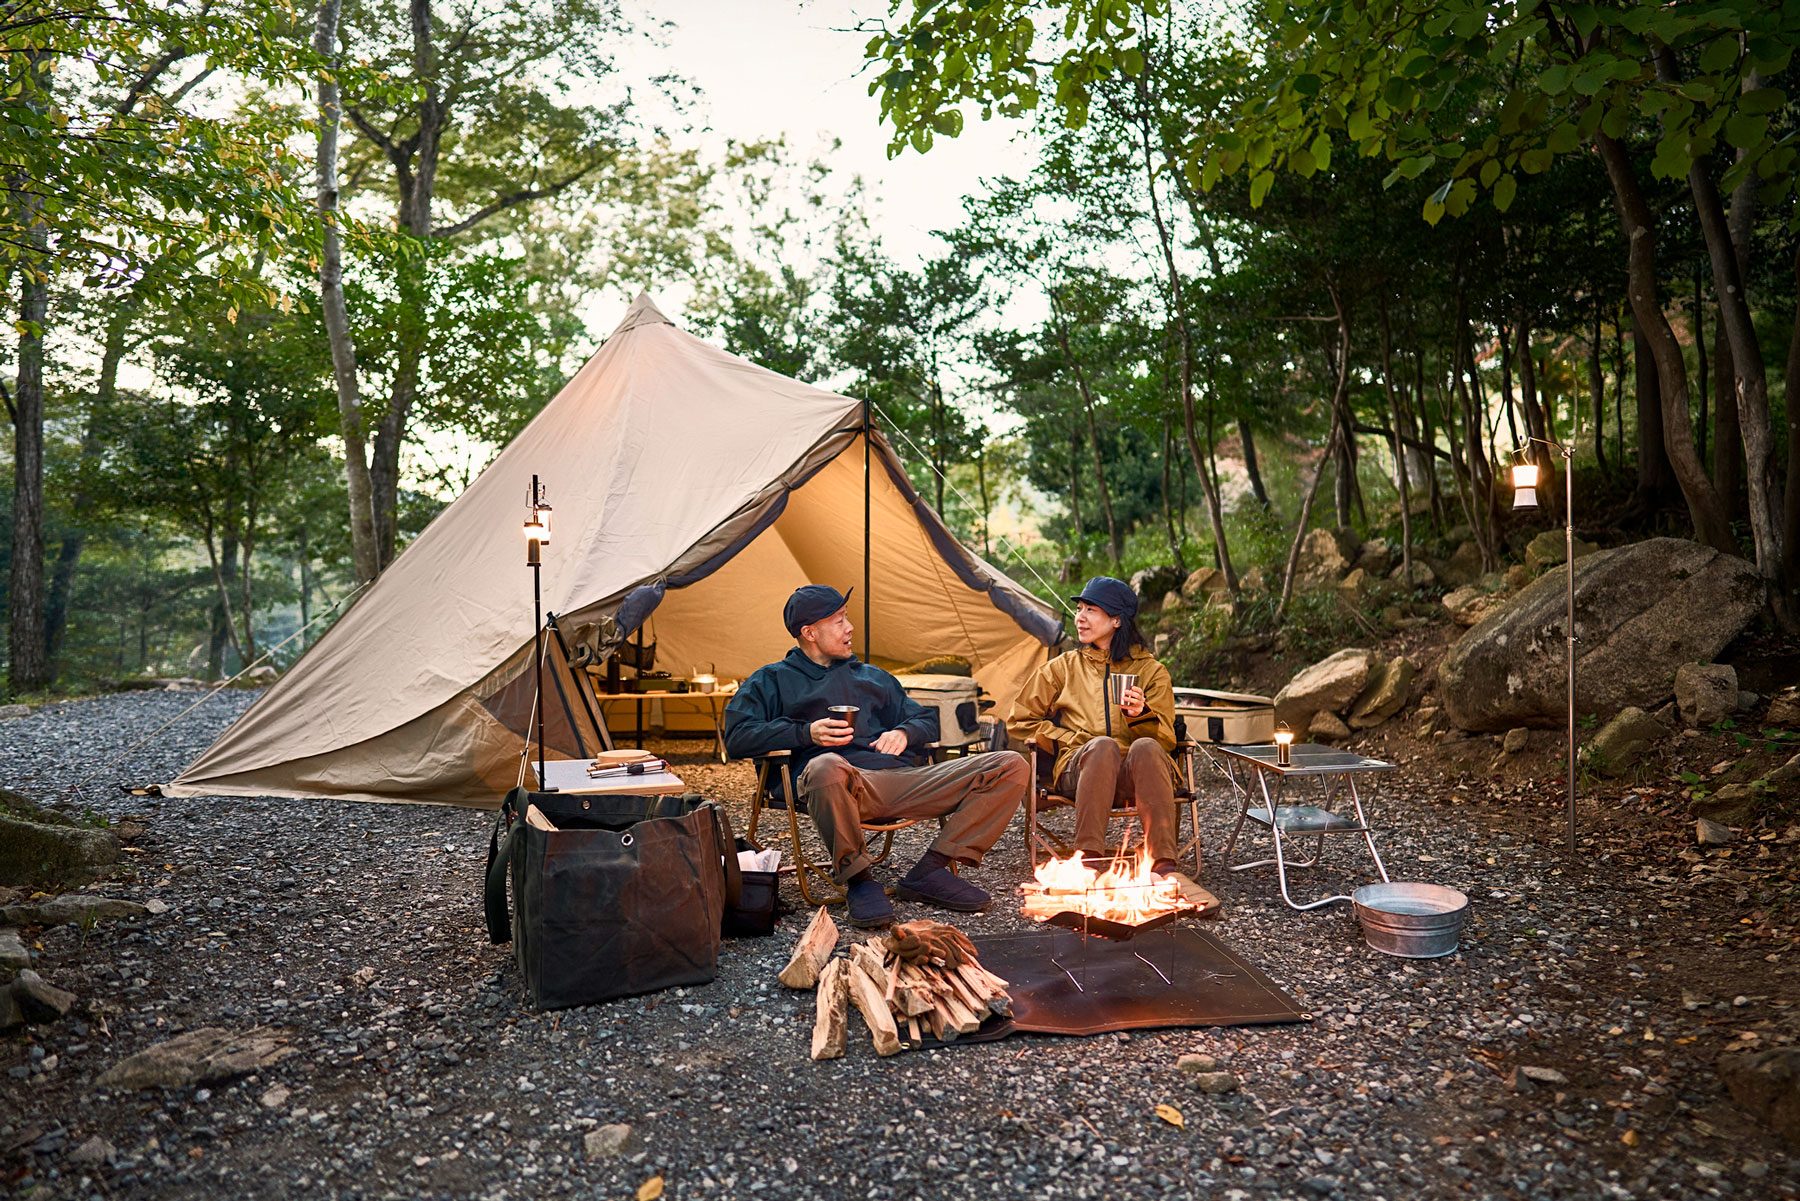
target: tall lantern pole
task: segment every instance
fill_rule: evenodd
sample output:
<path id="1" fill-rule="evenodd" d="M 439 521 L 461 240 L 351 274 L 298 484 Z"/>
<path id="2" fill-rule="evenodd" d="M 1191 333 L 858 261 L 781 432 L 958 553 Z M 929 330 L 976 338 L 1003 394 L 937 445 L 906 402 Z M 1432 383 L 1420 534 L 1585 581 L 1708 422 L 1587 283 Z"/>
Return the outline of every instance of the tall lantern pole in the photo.
<path id="1" fill-rule="evenodd" d="M 1573 448 L 1550 439 L 1531 437 L 1528 442 L 1538 442 L 1555 451 L 1562 458 L 1565 487 L 1565 529 L 1567 720 L 1566 849 L 1572 857 L 1576 852 L 1577 832 L 1576 798 L 1577 776 L 1575 612 L 1573 511 Z M 1521 462 L 1512 467 L 1515 509 L 1537 507 L 1538 468 L 1536 464 Z"/>
<path id="2" fill-rule="evenodd" d="M 547 502 L 545 489 L 534 472 L 531 480 L 524 531 L 527 542 L 527 565 L 532 569 L 534 604 L 534 702 L 528 738 L 535 732 L 538 750 L 538 790 L 545 792 L 559 791 L 547 783 L 545 776 L 544 697 L 542 682 L 542 668 L 544 649 L 544 632 L 541 601 L 541 548 L 549 542 L 551 506 Z"/>

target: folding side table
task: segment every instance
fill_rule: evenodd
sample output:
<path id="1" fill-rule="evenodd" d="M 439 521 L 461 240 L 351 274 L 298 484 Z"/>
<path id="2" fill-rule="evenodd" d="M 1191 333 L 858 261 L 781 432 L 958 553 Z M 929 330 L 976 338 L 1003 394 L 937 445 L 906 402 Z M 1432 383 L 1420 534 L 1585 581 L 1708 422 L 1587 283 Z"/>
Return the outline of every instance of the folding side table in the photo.
<path id="1" fill-rule="evenodd" d="M 1302 904 L 1291 898 L 1287 876 L 1288 868 L 1308 868 L 1318 863 L 1327 834 L 1361 834 L 1383 883 L 1389 880 L 1365 814 L 1357 782 L 1361 776 L 1395 770 L 1392 763 L 1314 744 L 1293 745 L 1289 764 L 1277 763 L 1277 748 L 1272 745 L 1233 746 L 1201 743 L 1199 748 L 1228 781 L 1241 806 L 1237 821 L 1223 853 L 1233 872 L 1275 864 L 1283 900 L 1295 910 L 1307 910 L 1351 899 L 1347 894 L 1328 896 Z M 1228 862 L 1246 820 L 1270 831 L 1275 857 L 1235 864 Z M 1297 836 L 1316 838 L 1311 858 L 1290 861 L 1285 841 Z M 1319 804 L 1282 804 L 1290 779 L 1298 790 L 1312 790 Z M 1354 816 L 1337 811 L 1347 797 Z"/>

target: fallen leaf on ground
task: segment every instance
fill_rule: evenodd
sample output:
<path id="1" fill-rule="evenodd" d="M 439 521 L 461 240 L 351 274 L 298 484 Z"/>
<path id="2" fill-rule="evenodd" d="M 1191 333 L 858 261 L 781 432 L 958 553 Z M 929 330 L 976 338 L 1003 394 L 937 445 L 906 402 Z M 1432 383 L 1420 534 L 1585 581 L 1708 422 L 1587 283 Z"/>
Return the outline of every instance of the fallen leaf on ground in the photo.
<path id="1" fill-rule="evenodd" d="M 1155 1116 L 1178 1128 L 1185 1128 L 1184 1118 L 1181 1112 L 1173 1106 L 1166 1104 L 1157 1104 L 1154 1109 Z"/>
<path id="2" fill-rule="evenodd" d="M 638 1187 L 636 1194 L 637 1201 L 657 1201 L 664 1194 L 664 1178 L 659 1174 L 648 1179 Z"/>

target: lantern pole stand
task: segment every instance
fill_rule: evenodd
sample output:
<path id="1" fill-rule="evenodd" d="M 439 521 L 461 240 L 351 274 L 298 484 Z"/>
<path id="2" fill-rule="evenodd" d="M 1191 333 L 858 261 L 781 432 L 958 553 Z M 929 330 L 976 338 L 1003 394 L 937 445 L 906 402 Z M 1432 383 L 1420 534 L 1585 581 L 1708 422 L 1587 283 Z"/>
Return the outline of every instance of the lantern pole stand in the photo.
<path id="1" fill-rule="evenodd" d="M 1566 851 L 1572 858 L 1577 851 L 1576 666 L 1573 509 L 1573 447 L 1550 439 L 1533 436 L 1518 450 L 1523 450 L 1533 442 L 1542 444 L 1562 456 L 1565 485 L 1566 660 L 1567 664 L 1567 728 Z M 1520 465 L 1514 465 L 1515 508 L 1536 508 L 1536 465 L 1530 466 L 1529 483 L 1520 477 Z"/>
<path id="2" fill-rule="evenodd" d="M 542 681 L 542 665 L 544 653 L 544 632 L 541 601 L 541 547 L 548 539 L 548 525 L 543 516 L 551 507 L 544 501 L 544 491 L 535 472 L 531 482 L 525 531 L 527 538 L 527 565 L 532 569 L 534 601 L 534 694 L 533 715 L 538 751 L 538 792 L 554 792 L 559 790 L 547 784 L 545 777 L 544 696 Z"/>

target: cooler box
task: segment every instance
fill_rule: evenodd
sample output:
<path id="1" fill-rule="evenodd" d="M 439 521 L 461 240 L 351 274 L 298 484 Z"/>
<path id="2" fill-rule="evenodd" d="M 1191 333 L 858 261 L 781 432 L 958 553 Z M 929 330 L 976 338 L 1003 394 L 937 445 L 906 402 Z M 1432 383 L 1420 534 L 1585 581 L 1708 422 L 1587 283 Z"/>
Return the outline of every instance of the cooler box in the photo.
<path id="1" fill-rule="evenodd" d="M 1248 744 L 1267 744 L 1273 741 L 1275 715 L 1270 697 L 1193 688 L 1174 688 L 1176 718 L 1185 719 L 1186 737 L 1195 742 L 1237 745 Z"/>
<path id="2" fill-rule="evenodd" d="M 953 748 L 962 747 L 982 739 L 979 709 L 980 686 L 976 680 L 965 676 L 903 674 L 895 677 L 911 699 L 938 714 L 940 731 L 939 745 Z"/>

